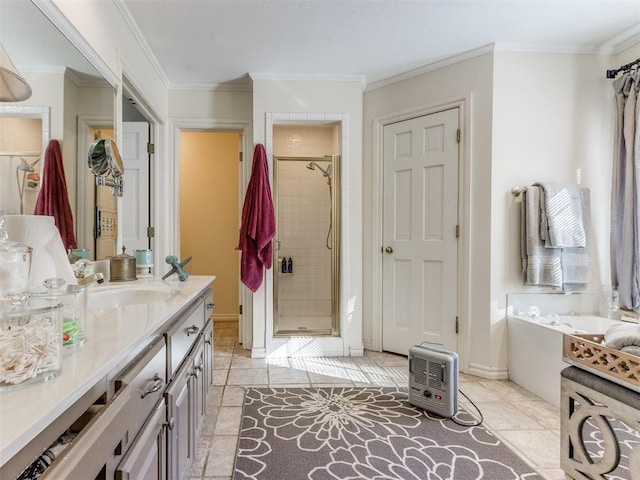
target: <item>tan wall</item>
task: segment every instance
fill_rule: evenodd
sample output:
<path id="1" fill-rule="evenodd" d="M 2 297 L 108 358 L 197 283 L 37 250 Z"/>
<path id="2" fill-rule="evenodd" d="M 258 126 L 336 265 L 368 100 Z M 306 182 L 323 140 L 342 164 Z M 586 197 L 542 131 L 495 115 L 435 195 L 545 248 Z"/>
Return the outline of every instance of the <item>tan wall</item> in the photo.
<path id="1" fill-rule="evenodd" d="M 186 268 L 192 275 L 216 275 L 214 318 L 237 318 L 238 309 L 239 267 L 239 254 L 236 248 L 238 240 L 239 217 L 238 208 L 238 155 L 239 133 L 204 132 L 182 132 L 180 138 L 181 143 L 180 216 L 180 258 L 194 257 Z"/>

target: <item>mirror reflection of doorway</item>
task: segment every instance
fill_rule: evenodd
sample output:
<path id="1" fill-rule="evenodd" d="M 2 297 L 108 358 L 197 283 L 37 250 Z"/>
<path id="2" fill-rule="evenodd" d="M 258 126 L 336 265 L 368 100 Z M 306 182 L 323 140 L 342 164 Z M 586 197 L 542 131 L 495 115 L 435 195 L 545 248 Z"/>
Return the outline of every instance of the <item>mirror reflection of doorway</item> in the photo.
<path id="1" fill-rule="evenodd" d="M 339 317 L 340 201 L 339 155 L 320 157 L 276 157 L 274 163 L 274 195 L 276 207 L 277 231 L 274 252 L 274 335 L 279 336 L 339 335 Z"/>

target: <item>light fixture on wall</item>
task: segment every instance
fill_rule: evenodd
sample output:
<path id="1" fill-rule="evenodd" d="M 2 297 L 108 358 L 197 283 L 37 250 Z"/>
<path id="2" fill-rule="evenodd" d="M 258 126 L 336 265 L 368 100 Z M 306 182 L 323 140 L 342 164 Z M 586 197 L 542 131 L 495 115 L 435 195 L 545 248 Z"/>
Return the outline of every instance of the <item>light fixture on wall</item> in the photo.
<path id="1" fill-rule="evenodd" d="M 0 102 L 16 102 L 26 100 L 31 97 L 32 93 L 31 88 L 27 82 L 18 72 L 2 45 L 0 43 Z"/>

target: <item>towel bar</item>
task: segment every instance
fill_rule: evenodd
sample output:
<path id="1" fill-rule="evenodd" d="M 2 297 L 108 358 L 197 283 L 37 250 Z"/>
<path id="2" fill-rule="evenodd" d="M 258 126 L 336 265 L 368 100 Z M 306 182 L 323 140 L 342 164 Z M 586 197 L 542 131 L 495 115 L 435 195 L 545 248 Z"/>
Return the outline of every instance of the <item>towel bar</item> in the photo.
<path id="1" fill-rule="evenodd" d="M 527 187 L 513 187 L 511 190 L 512 195 L 516 197 L 520 196 L 522 193 L 526 192 Z"/>

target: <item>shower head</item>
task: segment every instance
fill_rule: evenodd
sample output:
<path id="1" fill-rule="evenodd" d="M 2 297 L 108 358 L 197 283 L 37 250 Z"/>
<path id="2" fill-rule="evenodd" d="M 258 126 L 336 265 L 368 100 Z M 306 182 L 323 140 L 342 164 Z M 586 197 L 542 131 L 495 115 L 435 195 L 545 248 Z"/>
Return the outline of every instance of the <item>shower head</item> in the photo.
<path id="1" fill-rule="evenodd" d="M 314 161 L 307 163 L 306 168 L 310 170 L 315 170 L 316 167 L 321 171 L 324 177 L 331 177 L 332 173 L 332 166 L 330 163 L 325 170 L 318 164 Z"/>
<path id="2" fill-rule="evenodd" d="M 38 163 L 40 159 L 38 158 L 37 160 L 30 164 L 22 157 L 20 157 L 21 163 L 17 168 L 18 171 L 21 171 L 25 172 L 30 173 L 35 171 L 34 166 Z"/>

